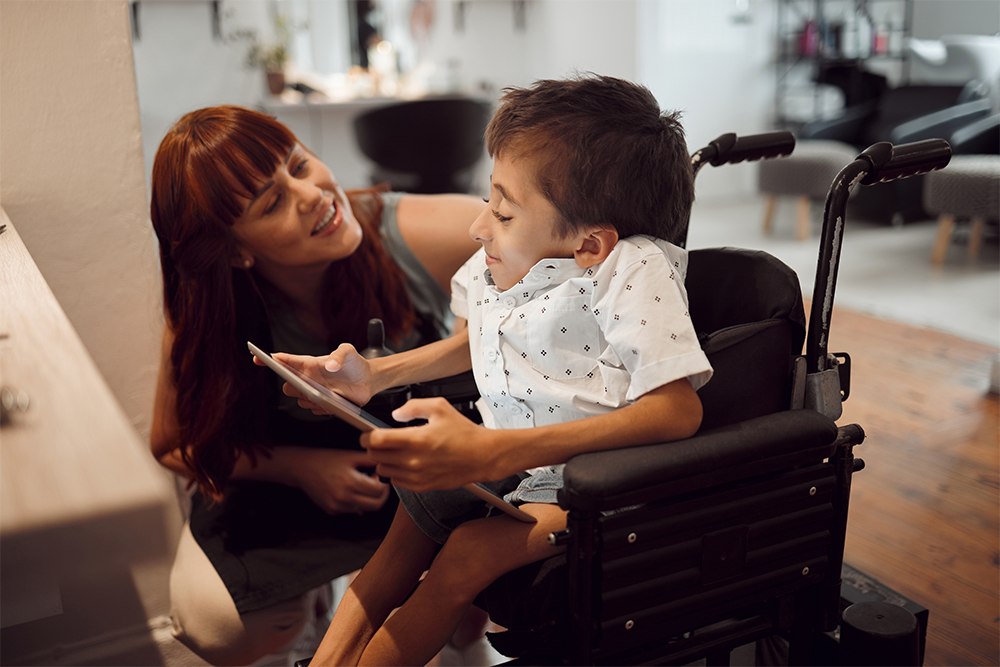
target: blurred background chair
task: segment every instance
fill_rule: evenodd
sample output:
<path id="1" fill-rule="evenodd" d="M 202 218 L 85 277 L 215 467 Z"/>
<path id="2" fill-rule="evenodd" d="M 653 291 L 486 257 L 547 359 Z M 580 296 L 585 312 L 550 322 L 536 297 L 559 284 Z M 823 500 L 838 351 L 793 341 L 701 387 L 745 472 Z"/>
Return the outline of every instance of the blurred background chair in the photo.
<path id="1" fill-rule="evenodd" d="M 805 148 L 813 140 L 836 141 L 858 152 L 877 142 L 888 141 L 898 145 L 923 139 L 949 136 L 955 130 L 990 113 L 991 105 L 978 81 L 963 85 L 939 84 L 917 84 L 888 88 L 877 98 L 844 110 L 839 117 L 806 123 L 797 134 L 799 149 Z M 851 204 L 853 215 L 868 220 L 880 220 L 897 224 L 932 217 L 924 210 L 922 199 L 923 177 L 914 177 L 856 191 Z"/>
<path id="2" fill-rule="evenodd" d="M 477 164 L 484 158 L 483 133 L 492 112 L 492 104 L 486 100 L 463 97 L 443 97 L 402 102 L 373 109 L 359 114 L 354 121 L 355 138 L 362 154 L 373 163 L 371 184 L 388 183 L 393 190 L 422 193 L 472 192 Z"/>
<path id="3" fill-rule="evenodd" d="M 801 203 L 830 184 L 827 173 L 816 173 L 817 184 L 805 183 L 817 163 L 842 161 L 843 149 L 849 149 L 858 152 L 877 142 L 884 141 L 900 144 L 938 137 L 946 138 L 991 114 L 1000 112 L 1000 37 L 979 35 L 947 35 L 938 40 L 911 40 L 908 46 L 913 68 L 907 84 L 893 87 L 880 75 L 866 71 L 860 62 L 831 63 L 817 73 L 817 82 L 836 86 L 843 94 L 845 106 L 839 116 L 807 122 L 796 133 L 798 150 L 788 160 L 761 162 L 761 192 L 770 195 L 775 193 L 800 197 L 800 214 L 804 207 Z M 914 177 L 855 191 L 851 204 L 852 215 L 868 220 L 900 223 L 931 218 L 933 214 L 924 207 L 924 177 Z M 971 152 L 969 148 L 955 148 L 955 155 Z M 831 141 L 842 144 L 839 155 Z"/>
<path id="4" fill-rule="evenodd" d="M 773 231 L 773 222 L 779 202 L 784 198 L 794 198 L 796 202 L 796 236 L 799 241 L 809 238 L 812 221 L 812 204 L 817 201 L 821 203 L 825 200 L 830 184 L 842 168 L 856 157 L 859 151 L 841 141 L 813 140 L 799 142 L 794 153 L 780 160 L 762 160 L 758 167 L 758 190 L 765 195 L 765 208 L 763 220 L 763 230 L 767 235 Z"/>
<path id="5" fill-rule="evenodd" d="M 946 169 L 926 175 L 923 195 L 925 208 L 938 218 L 938 232 L 932 252 L 932 261 L 937 264 L 943 263 L 958 227 L 968 225 L 968 254 L 971 260 L 978 256 L 988 227 L 995 228 L 1000 220 L 1000 112 L 972 123 L 953 132 L 948 139 L 955 154 Z"/>

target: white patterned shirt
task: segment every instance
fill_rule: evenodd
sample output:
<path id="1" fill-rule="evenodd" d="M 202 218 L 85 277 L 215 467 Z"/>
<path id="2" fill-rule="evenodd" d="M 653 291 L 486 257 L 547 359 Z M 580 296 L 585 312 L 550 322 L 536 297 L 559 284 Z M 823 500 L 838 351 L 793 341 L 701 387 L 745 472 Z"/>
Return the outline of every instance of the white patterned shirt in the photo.
<path id="1" fill-rule="evenodd" d="M 452 309 L 456 316 L 468 319 L 473 370 L 480 394 L 484 425 L 491 428 L 523 428 L 565 422 L 607 412 L 631 403 L 647 392 L 679 379 L 688 378 L 696 390 L 711 378 L 712 369 L 701 348 L 689 316 L 684 281 L 687 265 L 687 251 L 662 240 L 642 235 L 621 239 L 603 263 L 583 270 L 573 259 L 546 259 L 539 262 L 513 288 L 500 292 L 493 283 L 481 249 L 452 278 Z"/>

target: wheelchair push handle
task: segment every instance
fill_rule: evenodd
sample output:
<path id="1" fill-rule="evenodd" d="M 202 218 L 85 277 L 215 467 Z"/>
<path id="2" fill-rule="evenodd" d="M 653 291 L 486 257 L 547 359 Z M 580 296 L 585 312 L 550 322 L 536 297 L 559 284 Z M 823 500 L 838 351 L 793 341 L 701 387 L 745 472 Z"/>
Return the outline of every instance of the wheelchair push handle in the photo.
<path id="1" fill-rule="evenodd" d="M 861 182 L 862 186 L 887 182 L 922 174 L 945 167 L 951 160 L 951 146 L 943 139 L 929 139 L 895 146 L 888 142 L 879 142 L 864 150 L 858 158 L 866 160 L 870 166 Z"/>
<path id="2" fill-rule="evenodd" d="M 872 185 L 888 181 L 907 178 L 945 167 L 951 159 L 951 148 L 947 141 L 940 139 L 929 139 L 895 146 L 889 142 L 879 142 L 868 147 L 851 163 L 845 166 L 835 178 L 828 192 L 825 206 L 818 261 L 806 342 L 807 373 L 823 372 L 836 362 L 828 356 L 828 337 L 843 238 L 845 213 L 850 192 L 857 184 Z"/>
<path id="3" fill-rule="evenodd" d="M 791 132 L 785 131 L 778 131 L 740 137 L 733 133 L 729 133 L 721 135 L 709 144 L 710 154 L 706 154 L 707 160 L 712 166 L 779 157 L 791 154 L 795 146 L 795 139 Z"/>

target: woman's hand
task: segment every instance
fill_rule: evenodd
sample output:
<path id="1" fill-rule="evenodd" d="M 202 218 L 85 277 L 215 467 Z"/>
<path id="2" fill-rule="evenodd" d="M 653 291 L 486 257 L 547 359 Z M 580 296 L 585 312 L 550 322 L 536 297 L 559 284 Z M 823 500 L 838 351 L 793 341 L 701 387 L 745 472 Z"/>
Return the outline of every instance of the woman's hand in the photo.
<path id="1" fill-rule="evenodd" d="M 385 504 L 390 492 L 390 486 L 380 481 L 374 473 L 374 464 L 367 452 L 357 451 L 304 448 L 287 448 L 286 455 L 294 451 L 291 460 L 286 461 L 289 478 L 321 508 L 330 514 L 347 513 L 359 514 L 378 510 Z"/>
<path id="2" fill-rule="evenodd" d="M 356 351 L 353 345 L 344 343 L 329 355 L 319 357 L 284 353 L 274 353 L 275 358 L 307 377 L 325 386 L 359 405 L 365 405 L 376 392 L 373 387 L 374 375 L 370 363 Z M 286 395 L 297 398 L 300 406 L 317 414 L 328 414 L 324 409 L 306 398 L 289 384 L 284 383 L 282 390 Z M 255 357 L 253 361 L 259 365 L 263 363 Z"/>
<path id="3" fill-rule="evenodd" d="M 388 429 L 378 429 L 361 435 L 361 442 L 376 463 L 378 474 L 391 478 L 395 485 L 418 492 L 437 489 L 453 489 L 470 482 L 497 479 L 513 472 L 499 467 L 500 458 L 492 435 L 496 433 L 474 423 L 462 415 L 442 397 L 423 399 L 412 399 L 392 413 L 393 418 L 404 423 L 417 418 L 428 420 L 426 425 Z"/>

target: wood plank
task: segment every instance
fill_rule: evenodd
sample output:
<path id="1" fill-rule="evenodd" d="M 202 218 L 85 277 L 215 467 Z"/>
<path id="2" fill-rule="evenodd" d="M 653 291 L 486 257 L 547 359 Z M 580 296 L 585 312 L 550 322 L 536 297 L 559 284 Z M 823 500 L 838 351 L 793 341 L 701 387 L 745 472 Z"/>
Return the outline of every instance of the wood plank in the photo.
<path id="1" fill-rule="evenodd" d="M 999 349 L 928 329 L 913 327 L 836 308 L 831 322 L 830 351 L 847 351 L 852 357 L 852 392 L 840 423 L 860 423 L 868 438 L 855 452 L 868 466 L 854 477 L 845 561 L 930 610 L 925 665 L 1000 665 L 1000 483 L 997 472 L 1000 455 L 1000 411 L 997 396 L 987 394 L 989 371 Z"/>

